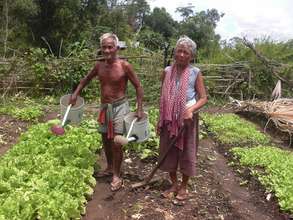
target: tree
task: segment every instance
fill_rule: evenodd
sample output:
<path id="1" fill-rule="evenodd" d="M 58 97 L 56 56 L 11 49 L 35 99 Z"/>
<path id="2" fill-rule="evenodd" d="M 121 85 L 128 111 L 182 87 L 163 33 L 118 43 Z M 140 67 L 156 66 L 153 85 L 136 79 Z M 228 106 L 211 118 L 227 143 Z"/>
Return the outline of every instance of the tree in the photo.
<path id="1" fill-rule="evenodd" d="M 165 8 L 154 8 L 153 12 L 145 18 L 145 25 L 149 26 L 154 32 L 157 32 L 161 34 L 166 38 L 164 39 L 168 39 L 175 35 L 176 34 L 176 30 L 178 26 L 178 23 L 174 21 L 170 14 L 168 13 L 167 12 Z"/>
<path id="2" fill-rule="evenodd" d="M 4 49 L 3 54 L 6 54 L 6 49 L 9 47 L 10 51 L 16 48 L 21 48 L 26 46 L 31 40 L 32 35 L 30 30 L 26 22 L 37 13 L 38 13 L 39 9 L 33 0 L 24 0 L 26 1 L 18 0 L 12 1 L 4 0 L 0 0 L 0 7 L 3 12 L 2 19 L 0 19 L 1 31 L 1 41 L 4 45 Z"/>
<path id="3" fill-rule="evenodd" d="M 206 56 L 207 56 L 213 52 L 214 50 L 219 48 L 219 44 L 220 36 L 215 33 L 216 24 L 220 19 L 223 15 L 224 14 L 219 14 L 217 10 L 215 9 L 210 9 L 212 10 L 203 11 L 196 13 L 194 14 L 196 15 L 191 16 L 184 20 L 180 23 L 180 33 L 188 35 L 191 38 L 197 43 L 199 49 L 200 48 L 201 48 L 205 55 Z"/>
<path id="4" fill-rule="evenodd" d="M 145 0 L 127 0 L 127 6 L 126 10 L 127 10 L 128 23 L 132 28 L 135 31 L 141 27 L 142 27 L 145 16 L 150 12 L 150 8 L 148 4 Z"/>
<path id="5" fill-rule="evenodd" d="M 101 17 L 108 12 L 108 0 L 55 0 L 16 0 L 9 2 L 9 31 L 8 42 L 11 42 L 9 46 L 17 45 L 17 48 L 24 48 L 30 46 L 49 48 L 55 55 L 59 54 L 61 44 L 63 43 L 64 48 L 77 41 L 83 41 L 85 38 L 89 42 L 96 37 L 96 27 L 100 26 Z M 6 0 L 0 0 L 0 8 L 4 8 Z M 2 34 L 4 31 L 4 19 L 1 19 Z M 4 40 L 5 36 L 1 35 Z"/>
<path id="6" fill-rule="evenodd" d="M 125 11 L 122 9 L 124 8 L 117 7 L 106 13 L 101 17 L 100 21 L 100 25 L 105 26 L 106 26 L 110 29 L 109 30 L 118 35 L 119 39 L 124 39 L 128 38 L 129 34 L 131 33 L 131 29 L 127 22 L 127 17 Z"/>
<path id="7" fill-rule="evenodd" d="M 148 28 L 145 28 L 144 30 L 140 32 L 139 37 L 139 41 L 147 48 L 151 50 L 155 50 L 162 49 L 164 45 L 165 41 L 164 37 L 159 33 L 153 31 Z"/>
<path id="8" fill-rule="evenodd" d="M 181 14 L 181 17 L 183 17 L 183 21 L 184 20 L 193 15 L 194 13 L 193 8 L 195 7 L 193 6 L 188 6 L 184 7 L 180 7 L 176 8 L 176 11 L 174 12 L 177 12 Z"/>

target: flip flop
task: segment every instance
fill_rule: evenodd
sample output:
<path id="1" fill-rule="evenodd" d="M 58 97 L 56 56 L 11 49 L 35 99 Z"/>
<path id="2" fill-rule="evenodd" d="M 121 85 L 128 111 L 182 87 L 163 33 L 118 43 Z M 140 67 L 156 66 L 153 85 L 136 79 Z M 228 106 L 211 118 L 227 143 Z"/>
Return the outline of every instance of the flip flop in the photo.
<path id="1" fill-rule="evenodd" d="M 110 188 L 112 192 L 114 192 L 120 190 L 123 186 L 124 188 L 124 183 L 122 179 L 118 180 L 113 183 L 113 181 L 110 185 L 112 186 Z"/>
<path id="2" fill-rule="evenodd" d="M 182 201 L 175 198 L 175 199 L 172 200 L 172 204 L 178 206 L 184 206 L 186 201 Z"/>
<path id="3" fill-rule="evenodd" d="M 179 201 L 184 201 L 188 199 L 189 197 L 189 193 L 187 189 L 185 192 L 181 192 L 180 194 L 180 189 L 175 198 Z"/>
<path id="4" fill-rule="evenodd" d="M 103 171 L 96 173 L 94 176 L 98 178 L 107 177 L 111 176 L 113 173 L 110 171 Z"/>
<path id="5" fill-rule="evenodd" d="M 172 186 L 171 188 L 161 193 L 162 197 L 169 199 L 170 199 L 175 196 L 176 192 L 177 194 L 177 189 L 172 189 Z"/>

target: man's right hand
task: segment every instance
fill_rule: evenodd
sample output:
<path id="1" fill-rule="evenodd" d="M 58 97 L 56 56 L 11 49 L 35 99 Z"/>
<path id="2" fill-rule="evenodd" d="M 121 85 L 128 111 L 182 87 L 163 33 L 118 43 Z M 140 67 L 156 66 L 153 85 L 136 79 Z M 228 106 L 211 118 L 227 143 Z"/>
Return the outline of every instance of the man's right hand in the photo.
<path id="1" fill-rule="evenodd" d="M 70 97 L 69 102 L 68 104 L 72 104 L 73 107 L 76 103 L 77 99 L 77 95 L 72 94 Z"/>

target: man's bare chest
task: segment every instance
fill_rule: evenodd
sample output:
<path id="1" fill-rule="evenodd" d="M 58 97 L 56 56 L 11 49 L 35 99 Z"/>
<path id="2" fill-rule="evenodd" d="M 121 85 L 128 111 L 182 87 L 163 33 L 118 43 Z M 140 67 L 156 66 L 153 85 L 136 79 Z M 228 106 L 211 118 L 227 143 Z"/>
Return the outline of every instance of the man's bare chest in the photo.
<path id="1" fill-rule="evenodd" d="M 107 82 L 112 82 L 124 80 L 126 78 L 126 74 L 122 68 L 115 66 L 113 67 L 105 67 L 101 68 L 98 75 L 98 79 L 106 83 Z"/>

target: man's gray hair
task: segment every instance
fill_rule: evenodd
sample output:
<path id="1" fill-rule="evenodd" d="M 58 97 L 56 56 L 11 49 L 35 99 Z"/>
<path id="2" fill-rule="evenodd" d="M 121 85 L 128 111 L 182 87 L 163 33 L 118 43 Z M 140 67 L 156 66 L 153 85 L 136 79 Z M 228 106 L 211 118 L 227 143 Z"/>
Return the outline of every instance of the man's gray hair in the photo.
<path id="1" fill-rule="evenodd" d="M 114 43 L 114 44 L 117 48 L 119 40 L 117 36 L 118 35 L 116 35 L 112 33 L 107 33 L 103 34 L 100 38 L 100 45 L 102 45 L 102 41 L 105 39 L 109 38 L 113 39 Z"/>
<path id="2" fill-rule="evenodd" d="M 197 46 L 195 42 L 187 36 L 185 35 L 181 35 L 176 44 L 176 48 L 180 45 L 186 45 L 190 50 L 193 56 L 197 53 L 196 52 Z"/>

